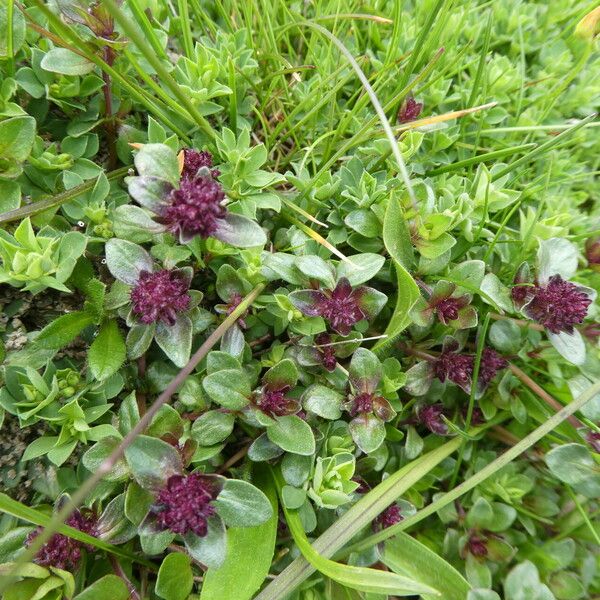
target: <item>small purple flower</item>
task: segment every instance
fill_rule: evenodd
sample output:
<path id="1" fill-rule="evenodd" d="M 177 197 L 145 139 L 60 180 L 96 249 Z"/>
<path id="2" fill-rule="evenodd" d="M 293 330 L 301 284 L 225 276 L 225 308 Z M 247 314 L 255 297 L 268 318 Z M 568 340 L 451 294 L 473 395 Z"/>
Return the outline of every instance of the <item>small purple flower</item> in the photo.
<path id="1" fill-rule="evenodd" d="M 387 299 L 385 295 L 365 286 L 359 286 L 353 289 L 347 278 L 341 277 L 334 290 L 302 290 L 294 292 L 289 296 L 290 301 L 304 314 L 308 316 L 321 316 L 327 321 L 332 330 L 343 336 L 347 336 L 355 324 L 364 319 L 369 319 L 373 317 L 381 310 Z"/>
<path id="2" fill-rule="evenodd" d="M 342 278 L 339 282 L 334 290 L 329 293 L 325 292 L 318 302 L 317 305 L 318 314 L 328 321 L 332 329 L 343 335 L 349 335 L 353 325 L 366 317 L 359 305 L 362 292 L 360 287 L 353 291 L 348 279 Z"/>
<path id="3" fill-rule="evenodd" d="M 468 388 L 471 382 L 473 371 L 473 356 L 465 355 L 449 350 L 445 349 L 439 356 L 433 365 L 434 374 L 439 380 L 443 382 L 447 379 L 463 388 Z"/>
<path id="4" fill-rule="evenodd" d="M 418 118 L 422 111 L 423 107 L 423 103 L 416 102 L 416 100 L 412 97 L 408 97 L 403 103 L 399 111 L 398 116 L 398 123 L 404 123 L 412 121 Z"/>
<path id="5" fill-rule="evenodd" d="M 488 348 L 484 348 L 481 358 L 479 370 L 479 382 L 486 388 L 492 380 L 493 380 L 499 371 L 505 369 L 508 365 L 507 360 L 492 349 Z"/>
<path id="6" fill-rule="evenodd" d="M 237 307 L 241 303 L 243 299 L 242 295 L 238 293 L 232 293 L 225 304 L 219 304 L 215 305 L 215 309 L 218 313 L 226 315 L 230 315 Z M 247 325 L 244 319 L 248 314 L 248 309 L 237 319 L 236 325 L 242 329 L 246 329 Z"/>
<path id="7" fill-rule="evenodd" d="M 600 271 L 600 237 L 596 237 L 587 240 L 585 246 L 585 254 L 588 264 L 590 268 L 596 271 Z"/>
<path id="8" fill-rule="evenodd" d="M 442 418 L 444 411 L 442 404 L 434 404 L 432 405 L 427 405 L 423 406 L 417 410 L 417 417 L 418 421 L 433 433 L 440 435 L 446 435 L 448 432 L 448 427 Z"/>
<path id="9" fill-rule="evenodd" d="M 450 348 L 445 348 L 433 364 L 433 375 L 443 382 L 447 379 L 460 387 L 468 393 L 470 392 L 474 368 L 475 356 L 471 355 L 461 354 Z M 489 385 L 499 371 L 507 367 L 508 365 L 507 361 L 495 351 L 489 348 L 484 348 L 481 358 L 479 370 L 478 385 L 482 390 Z"/>
<path id="10" fill-rule="evenodd" d="M 476 534 L 471 534 L 467 542 L 467 549 L 470 554 L 476 557 L 482 558 L 488 555 L 487 541 L 485 538 L 480 536 Z"/>
<path id="11" fill-rule="evenodd" d="M 161 209 L 160 220 L 171 233 L 178 234 L 184 239 L 190 240 L 197 235 L 206 238 L 215 234 L 222 220 L 227 214 L 227 210 L 222 204 L 225 198 L 225 194 L 219 183 L 209 177 L 198 177 L 193 179 L 182 179 L 179 188 L 172 190 L 168 198 L 168 203 Z"/>
<path id="12" fill-rule="evenodd" d="M 142 323 L 149 324 L 161 321 L 168 325 L 174 325 L 178 313 L 188 309 L 191 299 L 188 293 L 189 286 L 187 282 L 178 271 L 166 269 L 154 272 L 141 271 L 138 281 L 131 291 L 132 310 L 139 318 Z"/>
<path id="13" fill-rule="evenodd" d="M 590 430 L 587 434 L 585 439 L 592 448 L 596 453 L 600 453 L 600 432 Z"/>
<path id="14" fill-rule="evenodd" d="M 67 536 L 60 534 L 54 534 L 41 548 L 35 556 L 34 562 L 42 566 L 54 567 L 65 570 L 73 570 L 77 567 L 81 557 L 81 548 L 90 549 L 89 546 Z M 83 532 L 93 536 L 97 536 L 97 529 L 96 520 L 92 515 L 87 516 L 79 511 L 76 511 L 67 519 L 66 524 Z M 41 531 L 43 528 L 39 528 L 28 535 L 25 546 L 29 546 Z"/>
<path id="15" fill-rule="evenodd" d="M 324 333 L 318 335 L 315 339 L 316 347 L 320 361 L 325 369 L 331 372 L 335 370 L 337 363 L 337 359 L 334 346 L 330 346 L 331 340 L 331 335 Z"/>
<path id="16" fill-rule="evenodd" d="M 189 148 L 183 149 L 183 168 L 181 174 L 182 179 L 193 179 L 198 176 L 198 172 L 201 168 L 205 167 L 210 169 L 213 165 L 213 157 L 208 151 L 199 151 Z M 214 169 L 211 172 L 212 177 L 216 178 L 220 174 L 218 170 Z"/>
<path id="17" fill-rule="evenodd" d="M 396 504 L 392 504 L 381 513 L 377 516 L 374 522 L 374 529 L 376 530 L 380 529 L 381 530 L 388 528 L 400 522 L 404 519 L 400 507 Z"/>
<path id="18" fill-rule="evenodd" d="M 367 481 L 359 475 L 355 475 L 350 479 L 355 482 L 358 483 L 358 487 L 356 488 L 355 492 L 359 494 L 364 494 L 368 493 L 371 489 L 371 487 Z"/>
<path id="19" fill-rule="evenodd" d="M 211 502 L 216 499 L 221 489 L 217 484 L 215 478 L 197 473 L 187 475 L 173 475 L 168 479 L 165 487 L 158 492 L 154 512 L 157 524 L 160 529 L 183 535 L 191 531 L 199 537 L 204 537 L 207 533 L 208 525 L 207 520 L 217 512 Z"/>
<path id="20" fill-rule="evenodd" d="M 279 387 L 266 384 L 254 398 L 254 403 L 257 408 L 270 417 L 279 416 L 284 416 L 297 413 L 300 409 L 300 405 L 297 401 L 287 397 L 287 393 L 292 387 L 288 385 L 284 385 Z"/>
<path id="21" fill-rule="evenodd" d="M 588 312 L 588 308 L 592 301 L 590 297 L 576 285 L 563 279 L 560 275 L 553 275 L 545 286 L 536 285 L 531 293 L 532 297 L 523 309 L 526 315 L 542 325 L 550 332 L 556 334 L 561 332 L 572 333 L 575 325 L 582 323 Z"/>

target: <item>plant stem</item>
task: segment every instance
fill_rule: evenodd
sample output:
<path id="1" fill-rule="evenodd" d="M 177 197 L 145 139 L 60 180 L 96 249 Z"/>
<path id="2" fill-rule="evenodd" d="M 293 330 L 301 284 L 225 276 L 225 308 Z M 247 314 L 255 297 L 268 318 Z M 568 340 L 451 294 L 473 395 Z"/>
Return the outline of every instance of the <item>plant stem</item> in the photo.
<path id="1" fill-rule="evenodd" d="M 32 204 L 28 205 L 0 214 L 0 224 L 11 222 L 33 216 L 49 209 L 57 207 L 92 189 L 97 183 L 97 179 L 92 179 L 78 186 L 72 188 L 56 195 L 47 197 Z M 126 176 L 131 167 L 127 166 L 113 171 L 106 174 L 108 181 L 118 180 Z"/>
<path id="2" fill-rule="evenodd" d="M 209 336 L 187 363 L 179 372 L 132 429 L 92 475 L 73 493 L 71 497 L 58 512 L 54 514 L 47 526 L 38 534 L 33 542 L 15 563 L 13 571 L 23 564 L 30 561 L 63 523 L 84 500 L 102 479 L 124 455 L 127 448 L 148 426 L 163 404 L 167 402 L 185 380 L 194 370 L 198 363 L 202 360 L 225 333 L 248 309 L 264 288 L 265 284 L 258 284 L 244 299 Z M 0 593 L 14 581 L 15 576 L 8 574 L 0 584 Z"/>
<path id="3" fill-rule="evenodd" d="M 533 392 L 551 407 L 554 411 L 559 411 L 564 407 L 560 403 L 549 394 L 529 376 L 514 364 L 509 363 L 509 368 L 514 375 Z M 569 416 L 568 420 L 575 429 L 584 427 L 584 424 L 580 420 L 573 416 Z"/>
<path id="4" fill-rule="evenodd" d="M 130 580 L 124 571 L 119 562 L 114 556 L 110 556 L 109 560 L 114 571 L 116 575 L 122 579 L 126 585 L 130 593 L 129 600 L 142 600 L 134 585 Z"/>

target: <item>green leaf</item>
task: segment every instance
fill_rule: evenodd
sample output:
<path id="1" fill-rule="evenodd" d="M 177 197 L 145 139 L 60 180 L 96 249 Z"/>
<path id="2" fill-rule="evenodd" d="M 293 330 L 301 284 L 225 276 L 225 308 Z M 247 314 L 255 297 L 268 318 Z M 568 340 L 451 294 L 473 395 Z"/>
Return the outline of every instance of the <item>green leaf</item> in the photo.
<path id="1" fill-rule="evenodd" d="M 185 545 L 192 558 L 209 567 L 219 568 L 224 562 L 227 550 L 227 540 L 225 527 L 221 518 L 213 515 L 207 519 L 208 523 L 208 531 L 206 535 L 201 538 L 192 532 L 189 532 L 183 535 Z"/>
<path id="2" fill-rule="evenodd" d="M 444 600 L 465 600 L 470 588 L 469 584 L 460 573 L 440 556 L 408 534 L 401 532 L 396 536 L 386 541 L 383 556 L 383 562 L 395 572 L 410 577 L 419 582 L 436 589 Z M 432 595 L 423 594 L 423 600 L 432 600 L 440 596 Z"/>
<path id="3" fill-rule="evenodd" d="M 272 515 L 272 508 L 266 495 L 255 486 L 243 480 L 227 479 L 223 489 L 213 503 L 217 509 L 217 513 L 221 516 L 227 526 L 238 527 L 251 527 L 262 524 L 269 520 Z"/>
<path id="4" fill-rule="evenodd" d="M 240 369 L 224 369 L 210 374 L 205 377 L 202 383 L 205 390 L 212 400 L 225 408 L 233 410 L 239 410 L 243 408 L 248 404 L 251 391 L 250 384 L 244 371 Z"/>
<path id="5" fill-rule="evenodd" d="M 188 361 L 190 357 L 192 342 L 192 325 L 191 320 L 186 314 L 180 314 L 173 325 L 166 324 L 161 321 L 156 325 L 155 341 L 172 362 L 178 367 L 183 367 Z"/>
<path id="6" fill-rule="evenodd" d="M 159 439 L 143 435 L 139 435 L 125 451 L 125 457 L 135 479 L 143 487 L 147 489 L 162 488 L 170 476 L 181 473 L 183 469 L 180 455 L 174 447 Z"/>
<path id="7" fill-rule="evenodd" d="M 590 451 L 583 444 L 571 443 L 554 448 L 546 454 L 545 460 L 553 475 L 563 482 L 573 487 L 575 491 L 591 498 L 600 498 L 600 471 Z"/>
<path id="8" fill-rule="evenodd" d="M 118 576 L 109 574 L 97 580 L 76 596 L 73 600 L 128 600 L 131 595 L 124 581 Z"/>
<path id="9" fill-rule="evenodd" d="M 178 184 L 180 179 L 179 166 L 177 155 L 170 147 L 164 144 L 145 144 L 135 153 L 134 163 L 139 175 L 143 177 L 153 177 L 170 182 L 174 186 Z"/>
<path id="10" fill-rule="evenodd" d="M 261 247 L 265 245 L 267 240 L 265 232 L 258 223 L 244 216 L 232 213 L 228 213 L 225 218 L 218 221 L 218 229 L 212 234 L 216 239 L 229 244 L 235 247 L 244 248 Z"/>
<path id="11" fill-rule="evenodd" d="M 367 454 L 373 452 L 379 448 L 385 439 L 385 424 L 376 416 L 372 414 L 361 414 L 356 417 L 350 422 L 349 427 L 352 438 L 359 448 Z"/>
<path id="12" fill-rule="evenodd" d="M 337 276 L 338 280 L 343 277 L 347 278 L 352 286 L 356 286 L 362 284 L 371 279 L 380 271 L 383 266 L 385 261 L 385 257 L 378 254 L 365 253 L 348 257 L 351 262 L 341 261 L 337 267 Z"/>
<path id="13" fill-rule="evenodd" d="M 12 23 L 12 55 L 14 56 L 19 50 L 25 41 L 26 29 L 26 24 L 25 17 L 22 11 L 15 6 L 13 10 Z M 0 6 L 0 58 L 4 58 L 8 57 L 8 19 L 7 2 L 3 2 Z"/>
<path id="14" fill-rule="evenodd" d="M 91 345 L 88 352 L 88 361 L 90 370 L 93 377 L 98 380 L 102 380 L 106 379 L 115 373 L 121 366 L 125 360 L 126 354 L 125 343 L 118 327 L 116 320 L 113 319 L 106 322 L 101 328 L 97 336 Z"/>
<path id="15" fill-rule="evenodd" d="M 233 430 L 235 419 L 235 415 L 228 413 L 224 413 L 217 410 L 212 410 L 201 415 L 194 423 L 191 429 L 191 437 L 203 446 L 211 446 L 222 441 L 230 435 Z"/>
<path id="16" fill-rule="evenodd" d="M 166 556 L 161 565 L 158 574 L 155 590 L 156 594 L 165 600 L 186 600 L 191 592 L 193 587 L 193 576 L 190 559 L 186 554 L 179 552 L 174 552 Z"/>
<path id="17" fill-rule="evenodd" d="M 222 566 L 216 569 L 210 567 L 205 575 L 199 600 L 222 600 L 228 598 L 239 600 L 251 600 L 268 574 L 270 569 L 275 547 L 278 517 L 277 494 L 264 469 L 257 470 L 255 480 L 269 500 L 272 509 L 271 516 L 266 522 L 259 526 L 242 528 L 230 527 L 227 533 L 227 550 L 226 559 Z"/>
<path id="18" fill-rule="evenodd" d="M 92 315 L 82 311 L 75 311 L 59 317 L 44 327 L 40 333 L 35 339 L 36 345 L 42 348 L 53 349 L 58 349 L 64 347 L 76 338 L 84 328 L 94 323 L 94 319 Z"/>
<path id="19" fill-rule="evenodd" d="M 17 162 L 22 162 L 27 159 L 33 146 L 36 130 L 36 122 L 34 118 L 29 116 L 19 116 L 0 121 L 0 157 L 6 159 Z"/>
<path id="20" fill-rule="evenodd" d="M 307 410 L 323 418 L 331 420 L 339 419 L 342 413 L 342 403 L 345 397 L 338 392 L 330 388 L 320 384 L 313 384 L 306 389 L 301 398 L 302 405 Z"/>
<path id="21" fill-rule="evenodd" d="M 46 53 L 42 59 L 40 65 L 45 70 L 51 72 L 67 75 L 84 75 L 92 71 L 95 66 L 91 61 L 65 48 L 53 48 Z"/>
<path id="22" fill-rule="evenodd" d="M 153 272 L 153 261 L 149 254 L 140 246 L 131 242 L 116 238 L 112 238 L 106 243 L 105 248 L 106 264 L 108 269 L 115 278 L 129 285 L 134 285 L 138 280 L 141 271 Z"/>
<path id="23" fill-rule="evenodd" d="M 27 461 L 40 456 L 47 454 L 51 449 L 55 447 L 59 436 L 43 436 L 32 441 L 25 450 L 21 458 L 22 461 Z"/>
<path id="24" fill-rule="evenodd" d="M 312 455 L 315 451 L 315 440 L 313 432 L 310 426 L 306 422 L 296 415 L 288 415 L 290 416 L 276 417 L 275 423 L 267 428 L 267 433 L 269 440 L 287 452 L 303 455 Z"/>
<path id="25" fill-rule="evenodd" d="M 19 184 L 13 181 L 5 180 L 0 180 L 0 213 L 10 211 L 19 208 L 21 201 L 21 189 Z"/>
<path id="26" fill-rule="evenodd" d="M 391 346 L 396 339 L 411 322 L 410 311 L 420 297 L 419 288 L 407 269 L 412 265 L 414 259 L 409 235 L 400 204 L 396 198 L 392 196 L 389 201 L 386 211 L 383 230 L 383 238 L 385 246 L 393 260 L 397 277 L 397 299 L 394 312 L 384 332 L 387 338 L 377 342 L 373 348 L 374 353 L 378 353 Z"/>

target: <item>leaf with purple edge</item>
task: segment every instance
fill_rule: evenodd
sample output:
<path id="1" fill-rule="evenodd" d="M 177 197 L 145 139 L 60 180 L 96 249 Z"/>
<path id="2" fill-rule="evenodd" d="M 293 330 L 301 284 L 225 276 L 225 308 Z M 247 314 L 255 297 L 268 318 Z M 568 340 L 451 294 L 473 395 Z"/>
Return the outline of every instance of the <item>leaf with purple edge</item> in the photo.
<path id="1" fill-rule="evenodd" d="M 353 355 L 349 368 L 349 377 L 352 384 L 359 392 L 370 393 L 374 392 L 383 375 L 383 368 L 380 361 L 374 353 L 367 349 L 363 348 L 358 348 Z"/>
<path id="2" fill-rule="evenodd" d="M 315 290 L 298 290 L 289 294 L 288 298 L 291 303 L 306 316 L 317 316 L 321 313 L 318 307 L 320 303 L 326 299 L 326 296 L 322 292 Z"/>
<path id="3" fill-rule="evenodd" d="M 139 434 L 125 451 L 125 457 L 135 479 L 143 488 L 151 490 L 159 489 L 165 485 L 171 475 L 182 474 L 183 466 L 180 455 L 174 447 L 159 439 Z"/>
<path id="4" fill-rule="evenodd" d="M 362 451 L 367 454 L 373 452 L 379 448 L 384 441 L 386 432 L 384 423 L 379 418 L 372 414 L 361 414 L 354 418 L 349 425 L 349 429 L 353 440 Z"/>
<path id="5" fill-rule="evenodd" d="M 168 181 L 157 177 L 133 176 L 125 178 L 125 182 L 128 187 L 129 194 L 137 203 L 159 215 L 161 210 L 167 203 L 166 199 L 174 187 Z"/>
<path id="6" fill-rule="evenodd" d="M 192 339 L 192 324 L 190 318 L 186 315 L 180 314 L 173 325 L 169 325 L 162 322 L 157 323 L 154 339 L 162 350 L 175 365 L 179 367 L 183 367 L 189 359 L 191 351 Z"/>
<path id="7" fill-rule="evenodd" d="M 387 304 L 388 298 L 385 294 L 367 286 L 362 286 L 356 289 L 360 290 L 360 294 L 356 294 L 358 307 L 365 315 L 368 320 L 372 320 L 383 308 Z"/>
<path id="8" fill-rule="evenodd" d="M 145 144 L 135 153 L 134 162 L 138 174 L 144 177 L 154 177 L 165 180 L 176 186 L 179 181 L 180 176 L 179 167 L 179 163 L 176 152 L 164 144 Z"/>
<path id="9" fill-rule="evenodd" d="M 113 276 L 117 279 L 129 285 L 135 285 L 139 278 L 140 273 L 143 271 L 153 272 L 153 261 L 149 254 L 140 246 L 132 242 L 116 238 L 109 239 L 105 246 L 106 265 Z"/>
<path id="10" fill-rule="evenodd" d="M 296 384 L 299 376 L 297 367 L 291 359 L 284 359 L 269 369 L 263 377 L 263 382 L 272 389 L 279 389 L 288 386 L 293 388 Z"/>
<path id="11" fill-rule="evenodd" d="M 216 568 L 222 564 L 225 558 L 226 554 L 227 539 L 225 525 L 221 518 L 213 515 L 207 519 L 208 523 L 208 529 L 207 534 L 203 537 L 199 537 L 191 531 L 183 535 L 185 546 L 192 558 L 209 567 Z"/>
<path id="12" fill-rule="evenodd" d="M 265 245 L 267 240 L 265 232 L 258 223 L 244 216 L 232 213 L 228 213 L 224 218 L 216 220 L 217 228 L 212 235 L 215 238 L 234 247 L 244 248 L 261 247 Z"/>

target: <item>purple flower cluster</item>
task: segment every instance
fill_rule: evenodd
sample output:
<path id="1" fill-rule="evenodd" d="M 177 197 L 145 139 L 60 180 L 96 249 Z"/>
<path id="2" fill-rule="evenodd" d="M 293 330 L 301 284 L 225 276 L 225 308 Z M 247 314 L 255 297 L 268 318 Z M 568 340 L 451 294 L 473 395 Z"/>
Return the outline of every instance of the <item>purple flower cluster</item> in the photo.
<path id="1" fill-rule="evenodd" d="M 181 535 L 192 532 L 201 537 L 207 534 L 208 525 L 207 519 L 216 513 L 215 508 L 210 503 L 217 497 L 218 492 L 211 478 L 198 473 L 193 473 L 188 475 L 172 475 L 168 480 L 165 488 L 159 491 L 157 498 L 155 513 L 158 526 L 163 530 L 168 530 Z"/>
<path id="2" fill-rule="evenodd" d="M 404 123 L 412 121 L 419 117 L 422 111 L 423 103 L 416 102 L 414 98 L 410 97 L 402 104 L 398 114 L 398 119 L 399 123 Z"/>
<path id="3" fill-rule="evenodd" d="M 341 278 L 333 291 L 322 291 L 317 300 L 315 308 L 316 314 L 323 317 L 330 325 L 333 330 L 344 336 L 349 334 L 354 324 L 366 318 L 365 314 L 360 307 L 360 302 L 363 292 L 361 287 L 353 289 L 349 281 L 345 278 Z"/>
<path id="4" fill-rule="evenodd" d="M 81 548 L 89 549 L 89 547 L 81 542 L 67 536 L 60 534 L 54 534 L 41 548 L 36 555 L 34 561 L 41 566 L 50 566 L 65 570 L 72 570 L 76 568 L 81 557 Z M 67 520 L 66 524 L 78 530 L 93 536 L 97 536 L 97 530 L 96 519 L 91 516 L 87 516 L 76 510 Z M 26 545 L 29 546 L 39 534 L 43 528 L 39 528 L 27 536 Z"/>
<path id="5" fill-rule="evenodd" d="M 168 203 L 161 211 L 161 221 L 173 234 L 179 234 L 185 239 L 190 239 L 197 235 L 206 238 L 214 234 L 218 228 L 220 222 L 227 214 L 226 208 L 222 205 L 225 195 L 221 185 L 210 177 L 200 177 L 192 178 L 182 178 L 179 189 L 172 190 L 168 199 Z"/>
<path id="6" fill-rule="evenodd" d="M 487 545 L 487 540 L 484 538 L 475 534 L 471 534 L 469 538 L 467 544 L 467 548 L 469 553 L 476 557 L 483 557 L 487 556 L 488 552 Z"/>
<path id="7" fill-rule="evenodd" d="M 468 390 L 471 384 L 473 373 L 475 360 L 475 356 L 457 353 L 451 350 L 444 350 L 433 364 L 433 371 L 435 376 L 442 382 L 447 379 L 463 388 Z M 489 348 L 485 348 L 482 353 L 479 370 L 479 375 L 478 382 L 482 387 L 486 387 L 494 378 L 499 371 L 507 367 L 507 361 L 495 351 Z"/>
<path id="8" fill-rule="evenodd" d="M 326 345 L 331 343 L 331 336 L 325 333 L 321 333 L 315 339 L 316 347 L 319 357 L 321 363 L 325 369 L 331 372 L 335 370 L 337 362 L 334 346 Z"/>
<path id="9" fill-rule="evenodd" d="M 191 299 L 188 293 L 189 285 L 178 271 L 166 269 L 154 272 L 142 271 L 137 283 L 131 292 L 132 310 L 139 318 L 142 323 L 149 324 L 160 321 L 172 326 L 176 320 L 177 313 L 187 310 L 190 304 Z"/>
<path id="10" fill-rule="evenodd" d="M 385 529 L 394 525 L 398 523 L 403 520 L 400 508 L 397 504 L 393 504 L 386 509 L 376 517 L 374 524 L 377 528 L 381 529 Z"/>
<path id="11" fill-rule="evenodd" d="M 524 286 L 515 286 L 512 291 L 513 299 L 517 302 L 525 305 L 524 311 L 529 317 L 542 325 L 550 332 L 556 334 L 561 332 L 572 333 L 575 324 L 582 323 L 587 314 L 588 308 L 592 301 L 590 297 L 575 284 L 565 280 L 559 275 L 553 275 L 546 285 Z"/>
<path id="12" fill-rule="evenodd" d="M 453 297 L 443 298 L 435 307 L 436 312 L 439 319 L 445 326 L 450 321 L 458 320 L 460 309 L 468 305 L 469 301 L 467 296 L 457 298 Z"/>
<path id="13" fill-rule="evenodd" d="M 292 387 L 288 385 L 284 385 L 280 387 L 274 387 L 265 385 L 255 399 L 255 404 L 261 411 L 269 416 L 283 416 L 296 413 L 299 409 L 299 405 L 296 401 L 289 398 L 285 395 Z"/>
<path id="14" fill-rule="evenodd" d="M 446 435 L 448 432 L 448 427 L 442 418 L 444 411 L 442 404 L 434 404 L 432 405 L 427 405 L 420 408 L 417 412 L 417 418 L 418 422 L 425 426 L 433 433 L 440 435 Z"/>
<path id="15" fill-rule="evenodd" d="M 188 148 L 183 150 L 184 161 L 181 175 L 182 179 L 193 179 L 197 177 L 199 169 L 204 167 L 211 168 L 213 164 L 213 157 L 208 151 L 199 151 Z M 214 178 L 218 177 L 220 173 L 215 169 L 210 172 Z"/>

